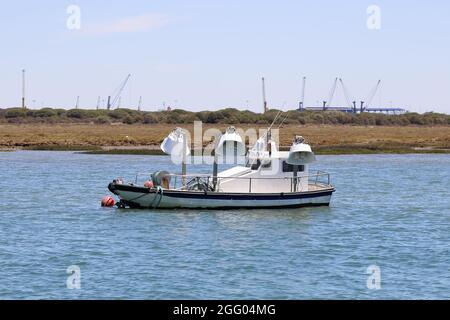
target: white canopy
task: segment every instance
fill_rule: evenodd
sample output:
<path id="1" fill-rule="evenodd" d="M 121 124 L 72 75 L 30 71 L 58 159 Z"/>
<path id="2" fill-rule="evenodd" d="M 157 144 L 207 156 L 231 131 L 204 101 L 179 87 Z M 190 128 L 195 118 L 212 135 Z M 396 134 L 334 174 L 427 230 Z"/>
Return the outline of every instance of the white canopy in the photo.
<path id="1" fill-rule="evenodd" d="M 176 128 L 165 138 L 161 145 L 161 150 L 165 153 L 177 157 L 183 157 L 183 148 L 185 152 L 184 156 L 189 156 L 191 151 L 190 152 L 190 147 L 187 146 L 187 142 L 186 135 L 183 129 L 179 128 Z"/>
<path id="2" fill-rule="evenodd" d="M 223 135 L 221 135 L 216 145 L 215 150 L 216 155 L 224 155 L 228 152 L 232 152 L 233 155 L 236 149 L 236 155 L 241 156 L 245 155 L 245 144 L 243 143 L 242 138 L 236 131 L 235 127 L 229 127 Z"/>
<path id="3" fill-rule="evenodd" d="M 316 159 L 314 154 L 309 144 L 301 143 L 299 144 L 293 144 L 290 149 L 289 155 L 287 161 L 288 164 L 295 165 L 303 165 L 311 163 L 315 161 Z"/>

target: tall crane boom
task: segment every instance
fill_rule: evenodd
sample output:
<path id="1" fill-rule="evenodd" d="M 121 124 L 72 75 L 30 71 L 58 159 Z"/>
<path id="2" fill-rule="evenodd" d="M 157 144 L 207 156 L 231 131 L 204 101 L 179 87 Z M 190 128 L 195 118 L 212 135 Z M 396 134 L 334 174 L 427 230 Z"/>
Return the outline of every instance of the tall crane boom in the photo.
<path id="1" fill-rule="evenodd" d="M 368 108 L 371 104 L 380 86 L 381 82 L 381 80 L 378 80 L 377 84 L 375 86 L 372 90 L 367 97 L 365 101 L 366 108 Z"/>
<path id="2" fill-rule="evenodd" d="M 343 89 L 344 95 L 350 108 L 353 109 L 354 109 L 354 105 L 351 100 L 350 97 L 349 93 L 342 79 L 343 78 L 339 78 L 339 80 L 341 84 Z"/>
<path id="3" fill-rule="evenodd" d="M 326 107 L 330 107 L 332 103 L 333 98 L 334 96 L 338 81 L 338 78 L 335 78 L 334 82 L 330 91 L 328 99 L 326 105 Z"/>
<path id="4" fill-rule="evenodd" d="M 108 97 L 108 107 L 107 105 L 108 110 L 109 110 L 116 105 L 119 100 L 121 95 L 131 76 L 131 74 L 128 74 L 128 75 L 125 80 L 124 80 L 116 91 L 112 92 L 114 93 Z M 111 97 L 113 97 L 112 101 L 111 102 Z"/>

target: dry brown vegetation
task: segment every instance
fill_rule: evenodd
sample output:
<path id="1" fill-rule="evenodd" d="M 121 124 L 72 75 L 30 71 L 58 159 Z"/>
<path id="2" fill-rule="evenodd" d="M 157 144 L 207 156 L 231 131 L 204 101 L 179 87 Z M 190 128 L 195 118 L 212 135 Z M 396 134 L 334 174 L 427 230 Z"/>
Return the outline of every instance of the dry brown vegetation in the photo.
<path id="1" fill-rule="evenodd" d="M 294 125 L 290 124 L 283 127 L 280 131 L 280 145 L 289 146 L 294 135 L 299 134 L 303 135 L 314 148 L 321 153 L 355 153 L 378 152 L 409 152 L 417 150 L 413 148 L 427 148 L 435 151 L 450 149 L 450 126 L 355 126 L 333 125 Z M 66 150 L 99 149 L 106 146 L 133 149 L 158 145 L 176 125 L 160 124 L 135 125 L 61 124 L 50 125 L 28 124 L 18 125 L 6 124 L 0 126 L 0 148 L 58 149 Z M 224 129 L 228 126 L 224 124 L 216 125 L 208 124 L 203 126 L 204 131 L 210 128 Z M 247 130 L 248 128 L 263 129 L 264 125 L 242 125 L 237 127 Z M 179 125 L 191 131 L 193 124 Z"/>

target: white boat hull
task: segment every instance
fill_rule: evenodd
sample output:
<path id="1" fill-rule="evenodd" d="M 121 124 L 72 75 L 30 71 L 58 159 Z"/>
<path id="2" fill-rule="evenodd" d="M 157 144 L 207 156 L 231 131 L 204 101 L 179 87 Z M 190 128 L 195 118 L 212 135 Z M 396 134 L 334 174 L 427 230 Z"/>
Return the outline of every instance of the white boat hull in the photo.
<path id="1" fill-rule="evenodd" d="M 117 184 L 111 183 L 109 186 L 110 191 L 117 195 L 120 199 L 122 205 L 135 208 L 165 208 L 169 209 L 178 208 L 201 209 L 261 208 L 283 208 L 313 206 L 329 206 L 334 188 L 329 188 L 317 191 L 280 193 L 253 193 L 255 194 L 243 193 L 207 192 L 197 191 L 187 191 L 152 189 L 123 184 Z"/>

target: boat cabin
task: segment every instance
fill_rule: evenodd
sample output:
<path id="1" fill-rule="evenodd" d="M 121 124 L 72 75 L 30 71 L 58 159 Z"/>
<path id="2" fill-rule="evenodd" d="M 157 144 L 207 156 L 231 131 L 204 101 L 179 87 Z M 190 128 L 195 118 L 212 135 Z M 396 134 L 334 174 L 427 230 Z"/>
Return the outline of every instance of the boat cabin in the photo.
<path id="1" fill-rule="evenodd" d="M 219 173 L 218 176 L 217 191 L 222 192 L 263 193 L 301 192 L 309 190 L 309 164 L 315 161 L 315 157 L 309 145 L 305 143 L 303 137 L 296 137 L 290 151 L 279 151 L 275 142 L 270 140 L 265 143 L 263 137 L 249 152 L 247 158 L 247 162 L 245 166 L 237 166 Z"/>

